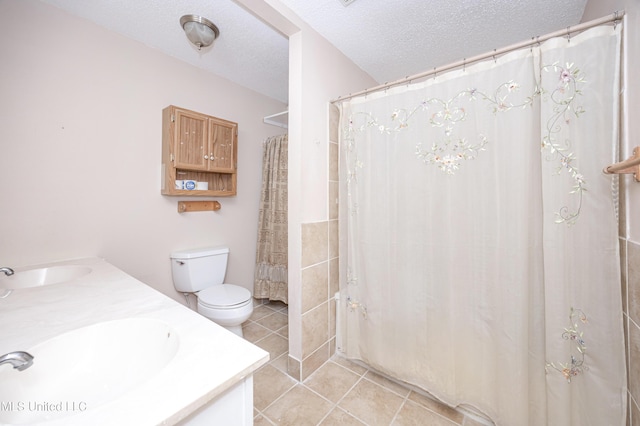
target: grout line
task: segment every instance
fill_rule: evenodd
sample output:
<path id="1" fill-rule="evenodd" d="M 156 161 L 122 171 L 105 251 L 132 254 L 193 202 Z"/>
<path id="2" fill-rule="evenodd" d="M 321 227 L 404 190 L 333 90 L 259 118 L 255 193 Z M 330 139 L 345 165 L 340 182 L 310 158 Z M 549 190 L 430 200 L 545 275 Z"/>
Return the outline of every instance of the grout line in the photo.
<path id="1" fill-rule="evenodd" d="M 299 383 L 295 382 L 291 387 L 286 390 L 279 396 L 273 401 L 264 408 L 261 413 L 263 417 L 264 417 L 273 423 L 266 415 L 265 412 L 273 405 L 281 399 L 289 392 L 299 384 Z M 277 368 L 272 366 L 272 367 L 277 369 Z"/>
<path id="2" fill-rule="evenodd" d="M 397 384 L 406 388 L 409 392 L 404 396 L 396 391 L 365 376 L 369 373 L 374 374 L 378 374 L 396 384 L 396 382 L 372 370 L 368 367 L 354 363 L 365 370 L 362 374 L 353 370 L 347 366 L 334 361 L 334 358 L 339 355 L 334 354 L 308 377 L 304 381 L 300 381 L 293 379 L 293 384 L 262 410 L 254 409 L 255 414 L 254 419 L 260 416 L 270 425 L 278 425 L 264 413 L 264 412 L 281 399 L 293 389 L 297 386 L 300 385 L 331 404 L 330 408 L 326 414 L 320 419 L 316 426 L 320 425 L 324 421 L 328 418 L 330 414 L 336 410 L 340 410 L 367 426 L 370 426 L 367 422 L 340 405 L 351 392 L 364 380 L 380 387 L 385 390 L 389 391 L 403 399 L 401 404 L 392 418 L 389 424 L 393 424 L 408 401 L 410 401 L 436 415 L 452 425 L 462 425 L 449 418 L 419 403 L 409 399 L 412 389 L 400 383 Z M 304 383 L 311 378 L 318 370 L 330 362 L 346 371 L 356 375 L 357 379 L 338 401 L 334 403 Z M 267 338 L 273 334 L 283 338 L 283 336 L 277 332 L 288 326 L 288 324 L 275 331 L 268 328 L 257 322 L 275 313 L 282 312 L 262 304 L 274 312 L 265 316 L 256 321 L 248 320 L 269 332 L 265 336 L 253 343 L 254 344 Z M 269 361 L 266 365 L 270 365 L 274 368 L 290 377 L 288 373 L 281 370 L 273 364 L 283 356 L 288 356 L 288 352 L 286 352 Z M 462 420 L 463 425 L 466 418 L 465 415 Z"/>
<path id="3" fill-rule="evenodd" d="M 321 418 L 317 424 L 318 425 L 320 425 L 330 414 L 337 406 L 337 404 L 320 394 L 313 389 L 303 383 L 299 384 L 304 387 L 304 388 L 318 396 L 331 404 L 331 407 L 327 413 Z"/>
<path id="4" fill-rule="evenodd" d="M 366 372 L 361 374 L 356 372 L 348 367 L 341 364 L 335 361 L 333 361 L 333 357 L 329 359 L 328 362 L 331 362 L 337 366 L 343 369 L 360 377 L 363 377 L 366 373 Z"/>
<path id="5" fill-rule="evenodd" d="M 271 425 L 275 426 L 277 425 L 270 420 L 262 411 L 255 409 L 255 406 L 254 409 L 257 413 L 253 418 L 255 424 L 255 420 L 257 417 L 261 417 L 267 422 Z"/>
<path id="6" fill-rule="evenodd" d="M 402 398 L 403 402 L 393 418 L 392 423 L 400 412 L 401 409 L 405 406 L 407 401 L 414 404 L 439 417 L 452 425 L 460 426 L 462 424 L 444 415 L 421 403 L 414 401 L 409 398 L 412 392 L 415 392 L 424 397 L 428 398 L 436 403 L 441 403 L 432 397 L 422 394 L 412 389 L 406 384 L 394 380 L 385 375 L 375 371 L 370 368 L 357 364 L 358 365 L 366 369 L 366 370 L 361 376 L 361 378 L 382 388 Z M 407 390 L 408 391 L 406 395 L 402 395 L 395 390 L 373 380 L 369 377 L 367 377 L 369 373 L 371 374 L 375 374 Z M 353 373 L 358 374 L 346 367 L 334 362 L 336 364 L 344 368 Z M 343 397 L 344 398 L 347 394 L 353 390 L 353 386 Z M 467 416 L 462 413 L 463 415 L 462 421 L 464 422 L 464 420 Z M 359 379 L 354 386 L 355 387 L 360 381 Z M 358 418 L 351 413 L 350 413 L 354 417 Z"/>
<path id="7" fill-rule="evenodd" d="M 405 398 L 411 393 L 411 389 L 402 384 L 395 381 L 384 375 L 371 370 L 369 370 L 362 376 L 371 382 L 376 384 L 400 397 Z M 393 383 L 400 387 L 401 387 L 407 391 L 406 395 L 399 394 L 396 390 L 381 383 L 376 382 L 376 381 L 369 377 L 364 376 L 376 375 Z"/>
<path id="8" fill-rule="evenodd" d="M 310 379 L 315 374 L 324 366 L 330 362 L 344 369 L 348 372 L 352 373 L 358 376 L 358 378 L 355 383 L 351 386 L 339 400 L 335 403 L 312 389 L 303 382 L 300 383 L 306 388 L 330 403 L 332 406 L 325 416 L 321 419 L 316 426 L 319 425 L 337 408 L 343 411 L 352 417 L 367 425 L 368 424 L 354 414 L 348 411 L 344 408 L 339 406 L 339 404 L 356 386 L 363 378 L 365 374 L 359 374 L 333 361 L 330 357 L 325 363 L 317 369 L 310 376 L 305 379 L 305 381 Z"/>
<path id="9" fill-rule="evenodd" d="M 396 412 L 392 418 L 390 422 L 390 425 L 393 425 L 394 422 L 398 416 L 405 405 L 408 399 L 409 394 L 407 394 L 407 395 L 403 400 Z"/>
<path id="10" fill-rule="evenodd" d="M 272 333 L 273 335 L 273 331 L 272 331 L 266 327 L 262 326 L 261 324 L 255 323 L 254 324 L 268 331 L 270 333 L 268 333 L 264 336 L 252 342 L 249 342 L 255 345 L 259 342 L 270 336 Z"/>
<path id="11" fill-rule="evenodd" d="M 274 362 L 284 355 L 288 354 L 288 350 L 286 352 L 270 360 L 265 366 L 268 365 L 291 378 L 293 382 L 291 387 L 288 388 L 273 401 L 261 410 L 256 409 L 255 406 L 253 408 L 258 414 L 253 417 L 254 420 L 259 415 L 270 424 L 274 426 L 278 424 L 273 421 L 265 414 L 266 410 L 274 404 L 300 383 L 294 379 L 286 372 L 284 372 L 274 365 Z M 279 310 L 276 310 L 266 304 L 259 305 L 264 307 L 272 311 L 272 312 L 256 320 L 248 320 L 269 332 L 266 335 L 254 342 L 252 342 L 255 346 L 259 342 L 273 335 L 283 338 L 283 336 L 259 323 L 259 321 L 269 316 L 279 312 L 282 314 Z M 288 337 L 284 339 L 288 341 Z"/>
<path id="12" fill-rule="evenodd" d="M 364 374 L 362 374 L 343 396 L 335 403 L 335 407 L 338 407 L 350 415 L 366 425 L 368 425 L 369 424 L 362 419 L 361 419 L 353 413 L 349 411 L 345 408 L 341 407 L 340 404 L 355 388 L 364 378 Z"/>

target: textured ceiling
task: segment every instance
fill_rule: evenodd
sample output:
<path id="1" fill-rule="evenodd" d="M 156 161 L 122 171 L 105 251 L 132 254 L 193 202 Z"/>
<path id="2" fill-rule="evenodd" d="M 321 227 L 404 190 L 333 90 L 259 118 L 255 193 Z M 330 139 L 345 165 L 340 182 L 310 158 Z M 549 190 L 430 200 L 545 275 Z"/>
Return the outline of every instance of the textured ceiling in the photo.
<path id="1" fill-rule="evenodd" d="M 279 0 L 380 83 L 389 82 L 462 59 L 574 25 L 580 22 L 587 0 L 358 0 L 345 7 L 342 0 Z M 230 0 L 41 0 L 95 23 L 280 101 L 288 103 L 288 40 Z M 211 20 L 220 28 L 221 34 L 212 47 L 199 51 L 188 42 L 178 22 L 183 14 L 198 14 Z"/>
<path id="2" fill-rule="evenodd" d="M 580 22 L 588 0 L 358 0 L 345 7 L 340 0 L 281 0 L 301 18 L 338 48 L 355 63 L 370 74 L 379 83 L 389 82 L 457 61 L 571 26 Z"/>
<path id="3" fill-rule="evenodd" d="M 243 9 L 231 0 L 41 0 L 71 13 L 94 22 L 101 26 L 147 45 L 193 65 L 205 69 L 272 98 L 287 103 L 288 97 L 288 40 Z M 187 14 L 200 15 L 214 22 L 221 32 L 213 45 L 200 51 L 188 41 L 179 23 L 180 17 Z"/>

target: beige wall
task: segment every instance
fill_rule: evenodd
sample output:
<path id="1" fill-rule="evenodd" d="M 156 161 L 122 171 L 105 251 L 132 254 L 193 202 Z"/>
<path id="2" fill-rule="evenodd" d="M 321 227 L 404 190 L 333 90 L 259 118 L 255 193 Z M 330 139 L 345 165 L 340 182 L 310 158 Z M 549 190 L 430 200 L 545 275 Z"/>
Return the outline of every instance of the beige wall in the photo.
<path id="1" fill-rule="evenodd" d="M 329 101 L 341 95 L 376 85 L 375 81 L 361 70 L 324 39 L 301 23 L 301 31 L 290 37 L 290 67 L 289 199 L 289 333 L 291 366 L 290 372 L 294 377 L 305 378 L 331 356 L 335 332 L 332 331 L 335 306 L 333 302 L 329 278 L 337 273 L 328 269 L 330 260 L 339 255 L 330 251 L 331 232 L 338 229 L 329 225 L 329 205 L 337 200 L 329 200 L 330 141 L 329 134 Z M 320 280 L 316 274 L 318 268 L 327 269 Z"/>
<path id="2" fill-rule="evenodd" d="M 252 282 L 261 163 L 261 141 L 283 130 L 262 124 L 262 117 L 284 109 L 284 105 L 178 61 L 155 50 L 33 0 L 0 1 L 0 57 L 4 63 L 0 70 L 0 124 L 3 130 L 0 175 L 6 183 L 0 190 L 2 205 L 0 264 L 15 266 L 83 256 L 101 256 L 146 283 L 184 303 L 182 297 L 173 290 L 168 259 L 171 250 L 214 244 L 228 244 L 232 251 L 226 280 L 252 288 Z M 328 102 L 338 96 L 376 85 L 375 81 L 276 1 L 242 0 L 245 7 L 290 37 L 290 99 L 289 103 L 290 177 L 290 352 L 294 376 L 306 375 L 321 358 L 329 357 L 333 308 L 327 279 L 303 290 L 303 254 L 302 229 L 309 223 L 323 223 L 329 233 L 328 181 L 329 157 Z M 177 197 L 160 196 L 161 110 L 170 103 L 239 123 L 239 162 L 238 197 L 219 198 L 223 209 L 215 213 L 177 214 Z M 322 328 L 327 331 L 320 343 L 309 327 L 314 318 L 309 309 L 309 299 L 319 292 L 325 294 L 312 311 L 322 312 Z M 18 16 L 31 16 L 31 32 L 21 31 Z M 326 247 L 322 262 L 338 257 Z"/>
<path id="3" fill-rule="evenodd" d="M 329 161 L 331 143 L 329 133 L 329 101 L 345 94 L 375 85 L 374 80 L 357 67 L 325 40 L 309 29 L 303 29 L 295 43 L 290 42 L 291 56 L 297 56 L 295 61 L 300 67 L 300 81 L 293 81 L 297 86 L 290 86 L 290 93 L 299 94 L 299 128 L 292 122 L 290 128 L 294 135 L 293 160 L 298 164 L 294 169 L 297 174 L 290 173 L 289 203 L 290 257 L 289 286 L 301 290 L 289 307 L 290 323 L 290 356 L 300 363 L 293 362 L 292 375 L 305 379 L 333 353 L 335 306 L 329 278 L 337 276 L 337 270 L 329 270 L 329 264 L 335 266 L 338 262 L 330 262 L 339 255 L 332 248 L 337 238 L 337 227 L 332 224 L 329 206 L 337 201 L 329 199 L 329 172 L 334 163 Z M 316 273 L 318 268 L 326 269 L 326 278 L 318 281 Z M 323 298 L 317 298 L 318 292 L 322 294 Z M 292 109 L 295 102 L 290 98 Z"/>
<path id="4" fill-rule="evenodd" d="M 289 69 L 289 227 L 289 374 L 299 379 L 306 377 L 331 356 L 335 335 L 335 305 L 332 297 L 337 281 L 337 222 L 330 212 L 335 210 L 335 190 L 330 200 L 330 179 L 334 179 L 334 188 L 338 176 L 330 177 L 330 169 L 336 165 L 337 155 L 335 140 L 330 144 L 329 129 L 329 101 L 343 95 L 377 85 L 375 81 L 277 0 L 237 0 L 255 14 L 289 37 L 290 58 Z M 330 151 L 335 159 L 329 161 Z"/>
<path id="5" fill-rule="evenodd" d="M 640 207 L 640 184 L 634 181 L 631 175 L 621 176 L 622 211 L 620 226 L 620 235 L 623 305 L 624 321 L 627 356 L 628 380 L 628 426 L 640 426 L 640 220 L 637 212 Z M 625 109 L 629 114 L 622 129 L 623 137 L 623 158 L 628 158 L 634 147 L 640 144 L 640 121 L 633 116 L 640 110 L 640 84 L 636 77 L 640 64 L 640 3 L 636 0 L 590 0 L 583 16 L 583 22 L 613 13 L 617 10 L 625 10 L 627 23 L 625 30 L 625 58 L 627 65 L 624 86 Z"/>
<path id="6" fill-rule="evenodd" d="M 226 280 L 252 289 L 258 203 L 261 175 L 262 142 L 266 137 L 282 133 L 284 129 L 263 124 L 262 117 L 285 109 L 285 105 L 170 57 L 148 47 L 34 0 L 2 0 L 0 4 L 0 172 L 0 207 L 0 266 L 16 266 L 84 256 L 100 256 L 158 290 L 182 302 L 184 297 L 174 291 L 170 271 L 169 254 L 174 250 L 214 244 L 227 244 L 231 251 Z M 161 144 L 161 110 L 170 103 L 239 123 L 238 178 L 238 196 L 217 198 L 223 206 L 219 212 L 177 213 L 177 201 L 184 198 L 160 196 Z M 30 16 L 26 28 L 24 18 Z"/>

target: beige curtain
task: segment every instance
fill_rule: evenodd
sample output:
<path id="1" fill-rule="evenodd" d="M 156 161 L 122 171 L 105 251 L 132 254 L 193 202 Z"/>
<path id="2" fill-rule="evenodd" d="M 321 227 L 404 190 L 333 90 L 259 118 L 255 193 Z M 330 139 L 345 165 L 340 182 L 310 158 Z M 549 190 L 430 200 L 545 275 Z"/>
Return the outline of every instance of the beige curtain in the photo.
<path id="1" fill-rule="evenodd" d="M 266 299 L 280 301 L 287 303 L 288 299 L 287 269 L 288 257 L 287 209 L 288 205 L 287 189 L 288 171 L 288 134 L 268 138 L 265 142 L 263 156 L 263 168 L 261 197 L 259 211 L 256 263 L 254 286 L 254 297 L 258 299 Z"/>
<path id="2" fill-rule="evenodd" d="M 602 168 L 614 161 L 618 134 L 620 27 L 598 27 L 570 39 L 560 38 L 425 81 L 353 99 L 341 105 L 341 217 L 346 223 L 344 254 L 338 348 L 349 357 L 362 360 L 378 370 L 419 387 L 452 406 L 472 407 L 502 426 L 620 426 L 625 424 L 626 383 L 615 194 L 615 177 L 603 175 Z"/>

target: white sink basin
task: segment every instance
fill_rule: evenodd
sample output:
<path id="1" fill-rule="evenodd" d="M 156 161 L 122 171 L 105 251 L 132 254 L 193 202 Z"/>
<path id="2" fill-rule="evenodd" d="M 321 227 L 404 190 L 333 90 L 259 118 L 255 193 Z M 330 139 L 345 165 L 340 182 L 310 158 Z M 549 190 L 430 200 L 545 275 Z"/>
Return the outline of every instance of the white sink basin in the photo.
<path id="1" fill-rule="evenodd" d="M 59 266 L 54 266 L 31 269 L 17 270 L 13 275 L 9 276 L 4 275 L 0 276 L 0 289 L 17 289 L 41 286 L 54 284 L 71 281 L 91 273 L 92 269 L 88 266 L 82 265 L 61 265 Z"/>
<path id="2" fill-rule="evenodd" d="M 15 348 L 16 352 L 24 349 L 34 357 L 33 365 L 25 370 L 19 371 L 7 364 L 0 366 L 0 399 L 2 406 L 0 413 L 0 424 L 30 424 L 75 415 L 95 408 L 102 404 L 116 399 L 121 395 L 151 378 L 172 360 L 178 350 L 179 339 L 172 327 L 162 321 L 142 318 L 132 318 L 104 322 L 70 331 L 48 340 L 31 348 Z"/>

